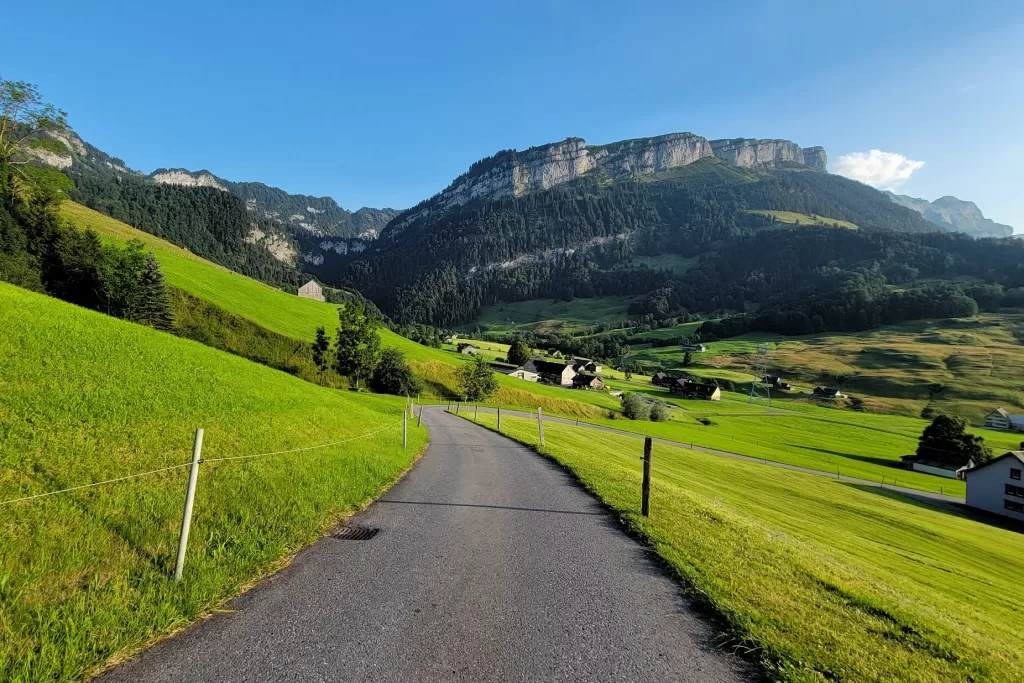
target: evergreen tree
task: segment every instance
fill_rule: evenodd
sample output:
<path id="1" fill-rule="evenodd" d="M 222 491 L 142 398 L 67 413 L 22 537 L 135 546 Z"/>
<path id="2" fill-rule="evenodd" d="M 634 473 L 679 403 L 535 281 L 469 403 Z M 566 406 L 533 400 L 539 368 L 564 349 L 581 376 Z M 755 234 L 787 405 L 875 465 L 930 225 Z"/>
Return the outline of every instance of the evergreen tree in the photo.
<path id="1" fill-rule="evenodd" d="M 374 391 L 402 396 L 417 396 L 421 387 L 408 364 L 403 353 L 396 348 L 390 347 L 383 350 L 371 380 L 371 386 Z"/>
<path id="2" fill-rule="evenodd" d="M 168 290 L 154 253 L 150 251 L 142 270 L 139 282 L 141 293 L 137 321 L 163 331 L 170 331 L 173 326 L 173 317 Z"/>
<path id="3" fill-rule="evenodd" d="M 458 384 L 466 401 L 482 401 L 490 397 L 498 388 L 497 380 L 490 366 L 481 356 L 477 355 L 472 362 L 463 364 L 457 371 Z"/>
<path id="4" fill-rule="evenodd" d="M 341 374 L 348 377 L 351 389 L 357 389 L 360 383 L 371 378 L 378 361 L 380 350 L 380 341 L 377 330 L 379 324 L 377 319 L 366 313 L 364 304 L 360 301 L 355 301 L 339 309 L 339 318 L 340 326 L 337 333 L 335 349 L 335 369 Z"/>
<path id="5" fill-rule="evenodd" d="M 316 329 L 316 337 L 312 346 L 313 361 L 318 369 L 320 382 L 323 383 L 323 375 L 329 367 L 329 360 L 328 355 L 330 346 L 330 342 L 325 332 L 325 328 L 321 326 Z"/>

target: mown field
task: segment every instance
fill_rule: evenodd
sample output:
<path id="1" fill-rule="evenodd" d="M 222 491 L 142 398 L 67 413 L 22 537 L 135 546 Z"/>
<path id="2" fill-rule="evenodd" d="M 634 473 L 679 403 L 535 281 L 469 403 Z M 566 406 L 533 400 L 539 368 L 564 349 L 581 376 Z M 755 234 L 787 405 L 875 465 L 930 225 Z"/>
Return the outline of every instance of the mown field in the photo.
<path id="1" fill-rule="evenodd" d="M 780 222 L 788 224 L 811 225 L 818 225 L 849 229 L 858 229 L 857 225 L 844 220 L 813 214 L 807 214 L 789 211 L 767 210 L 751 210 L 748 212 L 771 217 Z"/>
<path id="2" fill-rule="evenodd" d="M 545 426 L 546 446 L 538 450 L 570 468 L 580 480 L 651 544 L 679 576 L 689 595 L 727 623 L 727 647 L 734 646 L 761 662 L 769 678 L 784 681 L 1018 681 L 1024 678 L 1024 639 L 1016 596 L 1024 566 L 1024 535 L 981 523 L 951 511 L 914 503 L 895 494 L 658 444 L 654 445 L 651 517 L 639 515 L 642 440 L 550 423 Z M 536 448 L 536 426 L 533 420 L 503 416 L 502 433 Z M 496 416 L 480 414 L 479 422 L 495 428 Z"/>
<path id="3" fill-rule="evenodd" d="M 409 449 L 401 449 L 402 398 L 325 389 L 227 353 L 0 283 L 0 502 L 189 462 L 194 429 L 205 428 L 204 458 L 212 459 L 306 447 L 375 433 L 372 437 L 318 450 L 202 465 L 184 581 L 171 581 L 188 468 L 0 507 L 0 681 L 76 681 L 105 661 L 175 629 L 233 595 L 379 493 L 408 467 L 428 439 L 424 429 L 411 428 Z"/>
<path id="4" fill-rule="evenodd" d="M 512 303 L 503 303 L 484 307 L 476 321 L 462 328 L 468 332 L 478 328 L 493 332 L 510 332 L 516 329 L 526 329 L 538 332 L 556 332 L 570 334 L 598 323 L 618 323 L 627 317 L 627 310 L 632 297 L 609 297 L 578 299 L 568 302 L 549 299 L 541 299 Z"/>

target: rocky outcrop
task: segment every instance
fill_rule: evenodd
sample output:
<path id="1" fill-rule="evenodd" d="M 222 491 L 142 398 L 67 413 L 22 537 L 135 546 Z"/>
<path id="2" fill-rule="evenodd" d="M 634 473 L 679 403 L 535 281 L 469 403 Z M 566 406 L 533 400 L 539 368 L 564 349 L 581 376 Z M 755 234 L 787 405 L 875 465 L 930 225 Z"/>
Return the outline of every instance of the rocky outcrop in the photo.
<path id="1" fill-rule="evenodd" d="M 477 199 L 493 200 L 521 196 L 531 192 L 544 190 L 600 170 L 616 182 L 638 176 L 647 176 L 687 165 L 704 158 L 715 157 L 732 164 L 746 168 L 774 167 L 786 164 L 806 166 L 824 172 L 827 159 L 822 147 L 802 148 L 793 142 L 781 140 L 732 139 L 711 141 L 692 133 L 676 133 L 650 138 L 642 138 L 589 147 L 581 138 L 569 138 L 561 142 L 531 148 L 524 151 L 507 150 L 475 164 L 440 194 L 410 210 L 388 228 L 396 234 L 415 221 Z"/>
<path id="2" fill-rule="evenodd" d="M 961 232 L 976 237 L 1008 237 L 1014 234 L 1014 228 L 1008 225 L 1000 224 L 986 218 L 975 203 L 950 196 L 941 197 L 933 202 L 927 200 L 897 194 L 887 191 L 885 193 L 893 202 L 921 213 L 926 220 L 949 231 Z"/>
<path id="3" fill-rule="evenodd" d="M 205 171 L 193 173 L 183 169 L 160 169 L 149 176 L 155 183 L 176 185 L 190 187 L 212 187 L 227 192 L 228 188 L 210 173 Z"/>

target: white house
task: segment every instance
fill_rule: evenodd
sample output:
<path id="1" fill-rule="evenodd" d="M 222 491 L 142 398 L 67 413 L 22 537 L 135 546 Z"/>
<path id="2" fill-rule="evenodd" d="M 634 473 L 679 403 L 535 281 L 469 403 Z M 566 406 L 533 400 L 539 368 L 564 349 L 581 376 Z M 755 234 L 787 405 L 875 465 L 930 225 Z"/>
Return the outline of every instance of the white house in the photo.
<path id="1" fill-rule="evenodd" d="M 989 428 L 1012 431 L 1024 432 L 1024 415 L 1014 415 L 1002 408 L 998 408 L 985 416 L 985 426 Z"/>
<path id="2" fill-rule="evenodd" d="M 990 461 L 986 464 L 967 471 L 966 476 L 967 487 L 966 504 L 971 507 L 1019 520 L 1024 522 L 1024 480 L 1021 475 L 1024 470 L 1024 451 L 1011 451 Z"/>
<path id="3" fill-rule="evenodd" d="M 533 382 L 539 381 L 539 373 L 525 369 L 525 367 L 521 367 L 509 373 L 509 376 L 523 380 Z"/>
<path id="4" fill-rule="evenodd" d="M 313 299 L 324 303 L 325 299 L 321 285 L 314 280 L 311 280 L 298 289 L 298 296 L 304 298 Z"/>

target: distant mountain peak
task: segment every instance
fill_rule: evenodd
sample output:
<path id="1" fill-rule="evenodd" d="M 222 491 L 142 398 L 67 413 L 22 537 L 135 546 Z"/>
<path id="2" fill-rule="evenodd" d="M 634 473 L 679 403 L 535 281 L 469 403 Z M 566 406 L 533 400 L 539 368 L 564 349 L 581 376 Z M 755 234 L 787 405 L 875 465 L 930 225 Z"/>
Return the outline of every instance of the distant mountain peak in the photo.
<path id="1" fill-rule="evenodd" d="M 894 202 L 921 213 L 924 218 L 930 222 L 951 231 L 961 232 L 976 237 L 1009 237 L 1015 232 L 1013 227 L 995 222 L 985 217 L 980 209 L 974 202 L 963 200 L 948 194 L 933 201 L 896 194 L 886 190 L 885 194 Z"/>

